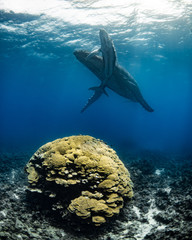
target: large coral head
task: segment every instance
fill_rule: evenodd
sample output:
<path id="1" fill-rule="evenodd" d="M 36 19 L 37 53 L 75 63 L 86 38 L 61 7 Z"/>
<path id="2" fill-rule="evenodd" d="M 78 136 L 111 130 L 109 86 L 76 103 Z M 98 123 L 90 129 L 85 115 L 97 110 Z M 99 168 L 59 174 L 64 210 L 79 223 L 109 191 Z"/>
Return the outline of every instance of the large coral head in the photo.
<path id="1" fill-rule="evenodd" d="M 29 185 L 28 190 L 31 192 L 38 192 L 48 198 L 51 198 L 54 203 L 53 209 L 57 210 L 61 213 L 66 210 L 74 216 L 81 222 L 86 223 L 90 223 L 96 226 L 100 226 L 104 223 L 111 217 L 118 214 L 123 205 L 125 198 L 129 198 L 133 197 L 132 184 L 129 173 L 122 162 L 118 157 L 115 151 L 102 141 L 89 136 L 78 135 L 80 136 L 74 136 L 62 138 L 46 144 L 41 147 L 32 157 L 26 167 Z"/>

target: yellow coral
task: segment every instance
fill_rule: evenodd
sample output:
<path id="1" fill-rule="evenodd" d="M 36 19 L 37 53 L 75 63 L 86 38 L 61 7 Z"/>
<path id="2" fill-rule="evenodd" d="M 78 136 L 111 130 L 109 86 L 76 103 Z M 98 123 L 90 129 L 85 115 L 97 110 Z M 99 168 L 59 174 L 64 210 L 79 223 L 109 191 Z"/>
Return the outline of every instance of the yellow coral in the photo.
<path id="1" fill-rule="evenodd" d="M 92 218 L 92 222 L 96 225 L 94 226 L 99 226 L 107 221 L 106 220 L 104 217 L 100 216 L 93 216 Z"/>
<path id="2" fill-rule="evenodd" d="M 106 222 L 107 218 L 111 217 L 115 214 L 118 214 L 120 210 L 123 206 L 124 198 L 131 198 L 133 195 L 132 186 L 129 173 L 113 149 L 112 149 L 102 141 L 89 136 L 85 136 L 79 135 L 58 139 L 43 146 L 33 155 L 26 167 L 28 173 L 29 189 L 34 192 L 41 192 L 46 195 L 48 191 L 48 197 L 53 198 L 61 205 L 63 200 L 65 199 L 59 198 L 58 191 L 62 191 L 67 192 L 65 196 L 68 200 L 69 204 L 67 208 L 73 214 L 84 221 L 91 222 L 96 226 L 98 226 Z M 63 207 L 58 209 L 62 210 L 65 205 L 63 202 Z M 39 183 L 39 179 L 41 179 L 41 184 Z"/>
<path id="3" fill-rule="evenodd" d="M 29 173 L 28 178 L 29 183 L 35 185 L 38 181 L 39 180 L 39 176 L 37 172 L 33 166 L 32 167 L 30 163 L 27 167 L 27 172 Z"/>

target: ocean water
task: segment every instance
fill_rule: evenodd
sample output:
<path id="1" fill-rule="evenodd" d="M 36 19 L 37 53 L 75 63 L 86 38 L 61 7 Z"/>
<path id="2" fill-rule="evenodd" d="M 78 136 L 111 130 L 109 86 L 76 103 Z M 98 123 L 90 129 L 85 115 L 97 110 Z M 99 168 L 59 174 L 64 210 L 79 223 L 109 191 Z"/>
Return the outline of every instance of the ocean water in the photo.
<path id="1" fill-rule="evenodd" d="M 87 134 L 103 140 L 116 149 L 134 151 L 146 149 L 147 150 L 184 154 L 192 152 L 192 26 L 192 5 L 190 0 L 136 1 L 118 0 L 95 1 L 35 0 L 31 1 L 13 0 L 0 0 L 0 125 L 0 141 L 1 149 L 36 149 L 47 142 L 62 137 L 80 134 Z M 119 64 L 125 68 L 136 80 L 145 99 L 155 112 L 149 113 L 139 103 L 135 103 L 123 98 L 107 88 L 109 97 L 104 95 L 83 113 L 79 113 L 92 93 L 89 88 L 100 84 L 99 79 L 77 60 L 73 54 L 74 50 L 81 49 L 92 51 L 100 46 L 99 33 L 100 28 L 105 29 L 113 40 L 116 50 Z"/>
<path id="2" fill-rule="evenodd" d="M 191 239 L 192 233 L 191 225 L 192 221 L 192 75 L 192 4 L 191 0 L 78 0 L 0 0 L 0 190 L 0 239 L 13 240 L 17 239 L 92 240 L 109 240 L 130 239 L 145 240 L 180 239 L 184 240 Z M 111 224 L 93 230 L 87 225 L 81 229 L 77 222 L 84 224 L 80 219 L 74 223 L 69 217 L 65 204 L 66 199 L 59 199 L 60 194 L 52 201 L 45 195 L 30 195 L 28 189 L 27 175 L 24 171 L 25 166 L 36 150 L 44 144 L 55 139 L 78 134 L 90 135 L 104 141 L 114 149 L 129 171 L 133 185 L 134 196 L 131 201 L 127 202 L 119 215 L 106 220 Z M 117 62 L 134 77 L 144 98 L 155 112 L 148 112 L 139 104 L 124 98 L 107 88 L 108 98 L 105 94 L 81 114 L 81 110 L 93 93 L 89 88 L 100 84 L 100 80 L 81 63 L 77 60 L 73 53 L 77 50 L 91 51 L 100 47 L 99 29 L 105 29 L 113 41 L 117 52 Z M 53 209 L 63 203 L 65 207 L 58 215 Z M 87 190 L 93 191 L 87 184 Z"/>

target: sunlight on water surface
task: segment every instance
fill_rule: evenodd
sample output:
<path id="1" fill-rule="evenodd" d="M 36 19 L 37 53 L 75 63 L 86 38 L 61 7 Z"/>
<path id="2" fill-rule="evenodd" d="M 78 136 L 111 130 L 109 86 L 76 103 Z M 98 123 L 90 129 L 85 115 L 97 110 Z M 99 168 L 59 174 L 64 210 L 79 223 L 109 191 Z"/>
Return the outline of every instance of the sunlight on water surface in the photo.
<path id="1" fill-rule="evenodd" d="M 153 17 L 157 20 L 161 21 L 159 17 L 163 15 L 172 19 L 181 16 L 185 10 L 186 5 L 191 2 L 186 0 L 184 1 L 176 1 L 164 0 L 160 1 L 156 0 L 134 1 L 120 0 L 118 1 L 112 0 L 84 1 L 71 1 L 49 0 L 35 0 L 31 1 L 19 0 L 0 0 L 0 8 L 9 11 L 13 11 L 16 13 L 41 14 L 45 14 L 51 17 L 61 19 L 72 24 L 83 24 L 96 25 L 103 24 L 101 25 L 114 24 L 121 24 L 126 22 L 128 16 L 133 12 L 138 13 L 137 21 L 140 22 L 145 23 L 153 21 Z"/>

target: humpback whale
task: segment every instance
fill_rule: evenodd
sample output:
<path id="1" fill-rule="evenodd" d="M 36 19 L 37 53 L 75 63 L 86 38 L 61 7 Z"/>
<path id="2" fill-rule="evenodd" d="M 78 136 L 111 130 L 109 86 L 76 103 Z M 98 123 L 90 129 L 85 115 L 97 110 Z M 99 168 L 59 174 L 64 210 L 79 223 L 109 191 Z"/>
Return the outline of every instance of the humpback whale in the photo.
<path id="1" fill-rule="evenodd" d="M 128 71 L 127 71 L 119 65 L 115 63 L 114 69 L 110 78 L 106 83 L 106 87 L 110 89 L 115 92 L 121 96 L 130 100 L 136 102 L 140 103 L 147 111 L 152 112 L 154 111 L 148 104 L 143 97 L 137 83 Z M 97 55 L 93 55 L 92 57 L 88 57 L 90 54 L 90 52 L 83 50 L 75 50 L 74 53 L 75 57 L 93 73 L 96 75 L 101 82 L 105 81 L 105 74 L 103 70 L 103 58 Z M 93 98 L 95 99 L 90 98 L 88 101 L 87 105 L 82 109 L 82 112 L 89 106 L 99 98 Z"/>
<path id="2" fill-rule="evenodd" d="M 91 52 L 86 58 L 87 61 L 101 51 L 103 60 L 102 65 L 102 70 L 104 73 L 104 79 L 98 87 L 92 87 L 88 89 L 91 90 L 95 91 L 93 95 L 88 101 L 87 103 L 81 111 L 82 112 L 83 112 L 93 103 L 98 99 L 100 98 L 100 97 L 103 93 L 107 95 L 108 96 L 107 92 L 105 90 L 106 84 L 112 75 L 116 62 L 116 53 L 115 48 L 113 42 L 106 31 L 104 29 L 100 29 L 99 36 L 100 36 L 101 48 L 100 48 L 97 50 Z"/>
<path id="3" fill-rule="evenodd" d="M 113 72 L 116 62 L 117 57 L 116 54 L 115 48 L 112 40 L 108 34 L 104 29 L 100 29 L 99 36 L 100 36 L 101 48 L 92 52 L 88 55 L 87 60 L 93 56 L 100 52 L 102 53 L 103 61 L 103 67 L 105 76 L 107 82 L 107 79 L 109 79 Z"/>

